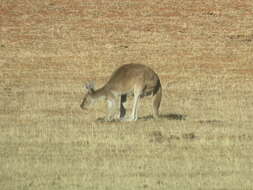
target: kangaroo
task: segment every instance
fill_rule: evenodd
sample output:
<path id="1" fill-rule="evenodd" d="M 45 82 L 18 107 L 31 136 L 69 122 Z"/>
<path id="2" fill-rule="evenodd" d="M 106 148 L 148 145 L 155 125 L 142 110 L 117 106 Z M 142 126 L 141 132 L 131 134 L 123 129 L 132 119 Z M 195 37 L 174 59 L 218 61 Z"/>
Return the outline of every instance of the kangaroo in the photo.
<path id="1" fill-rule="evenodd" d="M 119 101 L 119 118 L 123 120 L 130 121 L 134 121 L 138 119 L 137 110 L 138 106 L 138 102 L 141 97 L 152 95 L 153 97 L 153 114 L 154 118 L 159 118 L 159 109 L 161 101 L 162 95 L 162 87 L 158 76 L 152 69 L 147 66 L 140 64 L 125 64 L 114 71 L 111 76 L 108 82 L 102 87 L 96 90 L 94 87 L 94 83 L 86 83 L 85 88 L 88 90 L 84 97 L 82 102 L 80 106 L 82 109 L 86 109 L 90 105 L 97 100 L 101 98 L 107 100 L 108 104 L 108 109 L 109 113 L 106 120 L 110 121 L 114 119 L 117 106 L 117 101 Z M 125 119 L 126 110 L 123 104 L 127 99 L 127 95 L 134 95 L 134 98 L 132 112 L 129 118 Z"/>

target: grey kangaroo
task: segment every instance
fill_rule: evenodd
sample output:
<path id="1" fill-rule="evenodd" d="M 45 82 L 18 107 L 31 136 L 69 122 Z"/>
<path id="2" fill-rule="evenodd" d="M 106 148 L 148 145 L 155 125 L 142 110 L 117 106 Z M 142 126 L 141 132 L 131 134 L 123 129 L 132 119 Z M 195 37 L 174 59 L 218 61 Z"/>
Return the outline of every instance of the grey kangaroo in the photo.
<path id="1" fill-rule="evenodd" d="M 101 98 L 105 99 L 108 103 L 108 109 L 109 113 L 106 120 L 110 121 L 114 119 L 117 109 L 117 101 L 119 101 L 119 113 L 118 117 L 123 120 L 130 121 L 134 121 L 138 119 L 137 110 L 138 106 L 138 102 L 141 97 L 152 95 L 153 97 L 153 114 L 154 118 L 159 118 L 159 109 L 161 101 L 162 95 L 162 87 L 158 76 L 152 69 L 147 66 L 140 64 L 125 64 L 114 71 L 111 76 L 108 82 L 102 87 L 96 90 L 94 87 L 94 83 L 86 83 L 85 87 L 87 91 L 80 106 L 83 109 L 85 109 L 94 102 Z M 134 95 L 133 106 L 131 116 L 127 119 L 125 119 L 126 110 L 123 104 L 125 101 L 126 103 L 127 95 Z"/>

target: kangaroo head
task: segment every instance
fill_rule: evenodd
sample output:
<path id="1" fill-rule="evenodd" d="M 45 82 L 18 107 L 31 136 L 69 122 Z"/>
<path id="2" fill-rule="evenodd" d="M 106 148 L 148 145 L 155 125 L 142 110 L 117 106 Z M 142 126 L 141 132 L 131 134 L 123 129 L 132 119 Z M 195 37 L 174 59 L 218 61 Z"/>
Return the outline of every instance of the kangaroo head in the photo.
<path id="1" fill-rule="evenodd" d="M 86 83 L 85 86 L 84 86 L 87 91 L 80 106 L 83 109 L 87 108 L 88 106 L 92 104 L 95 100 L 93 97 L 93 95 L 95 91 L 94 86 L 94 82 L 88 82 L 90 83 Z"/>

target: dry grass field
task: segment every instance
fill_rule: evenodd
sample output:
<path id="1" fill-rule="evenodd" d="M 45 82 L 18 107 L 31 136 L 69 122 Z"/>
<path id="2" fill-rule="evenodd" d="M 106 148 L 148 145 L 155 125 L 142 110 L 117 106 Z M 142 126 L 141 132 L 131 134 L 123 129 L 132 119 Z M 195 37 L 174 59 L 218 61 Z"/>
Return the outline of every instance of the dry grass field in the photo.
<path id="1" fill-rule="evenodd" d="M 165 1 L 151 0 L 25 0 L 21 1 L 11 0 L 0 0 L 0 190 L 77 190 L 81 189 L 100 190 L 164 189 L 177 190 L 183 189 L 192 190 L 253 190 L 253 28 L 253 1 L 217 0 L 169 0 Z M 82 85 L 88 80 L 95 80 L 97 88 L 105 84 L 113 70 L 121 65 L 129 63 L 143 63 L 154 69 L 160 76 L 163 88 L 163 96 L 161 108 L 161 118 L 157 120 L 152 119 L 151 97 L 143 98 L 139 107 L 139 120 L 135 122 L 106 122 L 103 119 L 107 113 L 106 102 L 100 101 L 86 113 L 79 107 L 85 92 Z M 129 112 L 133 103 L 130 98 L 127 107 Z"/>

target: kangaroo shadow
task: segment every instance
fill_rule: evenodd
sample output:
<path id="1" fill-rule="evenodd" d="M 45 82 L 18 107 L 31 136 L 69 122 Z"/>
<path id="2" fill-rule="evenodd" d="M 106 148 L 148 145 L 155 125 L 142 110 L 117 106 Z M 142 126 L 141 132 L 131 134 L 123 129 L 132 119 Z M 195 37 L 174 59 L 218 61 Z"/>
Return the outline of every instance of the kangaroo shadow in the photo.
<path id="1" fill-rule="evenodd" d="M 163 114 L 159 115 L 159 119 L 174 120 L 185 120 L 187 116 L 186 115 L 171 113 L 169 114 Z M 101 118 L 97 118 L 96 121 L 102 123 L 109 123 L 107 122 L 112 123 L 112 122 L 114 123 L 123 122 L 119 119 L 115 119 L 111 121 L 106 121 L 106 118 L 105 118 L 99 117 Z M 153 115 L 146 115 L 148 116 L 139 117 L 139 120 L 145 120 L 143 121 L 152 120 L 154 119 Z"/>
<path id="2" fill-rule="evenodd" d="M 170 113 L 168 114 L 163 114 L 159 115 L 159 119 L 175 120 L 186 120 L 186 118 L 187 116 L 182 114 Z M 150 120 L 155 118 L 151 115 L 149 115 L 147 116 L 140 117 L 140 119 L 146 120 Z"/>

